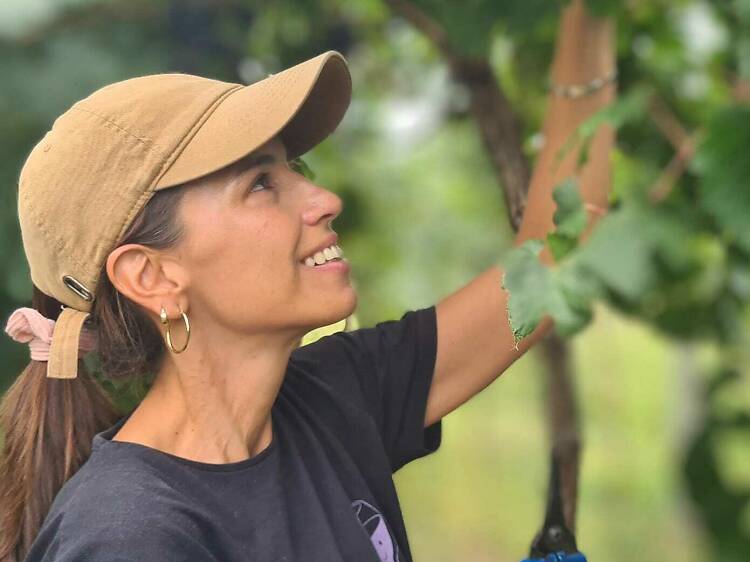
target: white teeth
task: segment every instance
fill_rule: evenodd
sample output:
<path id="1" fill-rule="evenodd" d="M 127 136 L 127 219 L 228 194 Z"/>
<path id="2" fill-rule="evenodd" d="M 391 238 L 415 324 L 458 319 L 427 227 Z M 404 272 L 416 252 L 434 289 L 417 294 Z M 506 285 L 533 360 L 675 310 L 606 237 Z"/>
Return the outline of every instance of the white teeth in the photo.
<path id="1" fill-rule="evenodd" d="M 321 251 L 316 253 L 312 256 L 307 257 L 304 261 L 305 265 L 312 267 L 319 265 L 336 258 L 343 258 L 343 252 L 338 245 L 333 245 Z"/>

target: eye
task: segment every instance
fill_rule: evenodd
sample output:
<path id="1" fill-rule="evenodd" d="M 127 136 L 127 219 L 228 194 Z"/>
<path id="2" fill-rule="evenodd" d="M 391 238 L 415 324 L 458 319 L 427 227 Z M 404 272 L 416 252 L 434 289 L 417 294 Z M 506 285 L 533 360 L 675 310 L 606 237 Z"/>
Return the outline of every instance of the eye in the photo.
<path id="1" fill-rule="evenodd" d="M 259 175 L 254 181 L 252 186 L 249 192 L 257 191 L 255 188 L 260 185 L 266 187 L 272 187 L 272 184 L 270 182 L 270 178 L 269 174 L 264 172 Z"/>

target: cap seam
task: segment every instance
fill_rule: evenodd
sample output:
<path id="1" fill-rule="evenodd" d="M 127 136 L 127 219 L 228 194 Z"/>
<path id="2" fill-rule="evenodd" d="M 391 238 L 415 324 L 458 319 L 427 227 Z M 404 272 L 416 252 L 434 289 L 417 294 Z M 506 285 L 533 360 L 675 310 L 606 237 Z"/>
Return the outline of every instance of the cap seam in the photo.
<path id="1" fill-rule="evenodd" d="M 42 233 L 47 241 L 53 245 L 58 252 L 64 253 L 69 260 L 80 270 L 84 272 L 87 269 L 81 261 L 75 257 L 75 250 L 61 237 L 56 236 L 46 227 L 44 219 L 41 215 L 36 213 L 29 197 L 28 190 L 19 189 L 19 195 L 26 204 L 26 209 L 30 216 L 32 216 L 36 225 Z M 119 131 L 134 139 L 146 150 L 150 152 L 156 152 L 160 157 L 164 157 L 164 151 L 159 148 L 153 141 L 144 137 L 139 137 L 111 120 L 97 113 L 79 106 L 74 106 L 70 109 L 75 109 L 98 118 L 104 122 L 105 126 L 112 125 Z M 98 272 L 90 272 L 93 276 L 92 283 L 96 284 L 99 276 Z"/>
<path id="2" fill-rule="evenodd" d="M 79 269 L 84 270 L 87 268 L 75 256 L 74 249 L 70 247 L 63 238 L 55 236 L 46 226 L 42 216 L 36 213 L 30 202 L 28 191 L 19 189 L 19 195 L 27 204 L 27 211 L 34 219 L 36 225 L 44 235 L 48 242 L 54 245 L 57 250 L 65 253 L 67 257 Z M 152 141 L 144 137 L 139 137 L 121 126 L 115 122 L 97 113 L 82 107 L 76 105 L 71 108 L 80 111 L 98 118 L 106 124 L 112 125 L 119 131 L 138 141 L 148 151 L 155 149 L 158 154 L 163 156 L 164 152 Z M 95 271 L 93 275 L 98 275 Z"/>
<path id="3" fill-rule="evenodd" d="M 201 116 L 185 134 L 178 144 L 167 157 L 149 187 L 152 190 L 158 182 L 172 165 L 209 118 L 224 101 L 232 94 L 246 87 L 239 84 L 234 87 L 222 93 L 205 111 Z"/>
<path id="4" fill-rule="evenodd" d="M 146 147 L 149 150 L 155 149 L 159 154 L 163 155 L 164 153 L 160 146 L 156 144 L 153 140 L 147 137 L 139 136 L 118 123 L 112 119 L 84 107 L 76 105 L 71 108 L 72 109 L 87 113 L 96 117 L 97 117 L 104 122 L 111 125 L 145 145 L 150 145 Z"/>
<path id="5" fill-rule="evenodd" d="M 87 268 L 75 256 L 73 251 L 64 239 L 54 236 L 45 226 L 41 216 L 31 209 L 31 205 L 27 205 L 28 210 L 34 221 L 47 240 L 59 251 L 65 253 L 67 257 L 77 268 L 84 272 Z M 143 207 L 143 200 L 149 198 L 153 193 L 153 186 L 161 175 L 166 164 L 171 158 L 170 154 L 163 163 L 156 176 L 157 179 L 151 181 L 148 188 L 137 199 L 121 226 L 116 237 L 108 242 L 108 248 L 120 238 L 131 219 Z M 166 153 L 152 141 L 144 137 L 139 137 L 112 120 L 85 108 L 75 105 L 73 108 L 96 117 L 142 144 L 147 151 L 154 149 L 161 157 Z M 209 115 L 229 93 L 233 92 L 242 87 L 241 85 L 222 93 L 206 111 L 205 116 Z M 92 285 L 98 285 L 100 271 L 93 271 L 91 281 Z M 186 136 L 198 125 L 203 123 L 199 119 L 188 132 Z M 30 201 L 25 190 L 22 195 L 25 202 Z"/>
<path id="6" fill-rule="evenodd" d="M 46 227 L 40 215 L 37 214 L 31 205 L 27 205 L 26 212 L 33 218 L 36 225 L 45 236 L 45 238 L 59 250 L 65 251 L 68 257 L 75 265 L 81 269 L 85 269 L 82 263 L 75 258 L 69 247 L 64 240 L 53 235 L 50 232 Z M 27 204 L 29 201 L 29 197 L 25 190 L 20 196 Z"/>
<path id="7" fill-rule="evenodd" d="M 224 83 L 197 97 L 189 96 L 189 109 L 179 121 L 175 121 L 168 140 L 155 131 L 161 122 L 157 113 L 152 120 L 133 120 L 131 115 L 140 113 L 139 104 L 131 98 L 124 110 L 90 105 L 84 100 L 72 106 L 80 117 L 78 123 L 89 124 L 93 133 L 109 130 L 113 133 L 110 137 L 116 144 L 128 148 L 122 158 L 140 160 L 141 171 L 134 177 L 125 178 L 127 194 L 117 200 L 117 206 L 126 211 L 126 216 L 120 219 L 113 213 L 109 213 L 109 225 L 102 224 L 97 228 L 98 232 L 87 232 L 86 223 L 74 220 L 74 226 L 79 232 L 83 228 L 82 236 L 76 235 L 77 244 L 66 233 L 66 228 L 58 228 L 58 220 L 54 205 L 49 208 L 32 206 L 31 202 L 36 200 L 32 183 L 18 190 L 22 204 L 17 206 L 26 208 L 30 224 L 34 224 L 39 237 L 36 255 L 49 255 L 49 249 L 53 249 L 58 256 L 50 261 L 50 266 L 38 267 L 35 273 L 41 276 L 39 280 L 53 294 L 58 294 L 75 308 L 85 311 L 90 310 L 91 303 L 66 289 L 59 277 L 71 272 L 93 288 L 99 283 L 102 272 L 101 264 L 135 218 L 158 190 L 181 186 L 191 180 L 201 168 L 197 166 L 191 167 L 183 160 L 204 146 L 202 142 L 213 128 L 208 126 L 206 135 L 200 133 L 216 113 L 225 114 L 222 106 L 231 112 L 236 103 L 226 101 L 234 95 L 238 105 L 244 98 L 239 93 L 255 85 Z M 280 112 L 273 113 L 273 118 L 266 127 L 275 126 L 281 134 L 308 100 L 330 56 L 326 56 L 313 75 L 307 70 L 289 74 L 288 78 L 269 84 L 269 88 L 259 90 L 262 99 L 270 103 L 286 88 L 295 90 L 295 98 L 300 94 L 297 87 L 303 77 L 311 83 L 295 110 L 278 126 L 283 116 Z M 92 220 L 100 205 L 106 206 L 103 198 L 94 198 L 91 204 L 81 203 L 79 207 L 85 214 L 78 212 L 78 218 Z M 309 145 L 317 134 L 327 136 L 331 131 L 322 129 L 319 123 L 314 122 L 302 130 Z M 66 184 L 59 175 L 51 177 L 51 184 L 40 193 L 65 197 L 58 189 Z M 98 173 L 109 173 L 113 165 L 110 158 L 98 164 Z M 60 213 L 76 213 L 76 209 L 69 205 L 59 207 Z M 339 116 L 337 107 L 326 112 L 328 121 L 332 121 L 331 115 Z M 83 149 L 90 149 L 95 144 L 86 142 L 83 135 Z M 340 96 L 333 96 L 341 106 L 346 101 Z M 338 74 L 332 77 L 333 82 L 344 82 Z M 214 165 L 218 165 L 220 156 L 218 152 L 214 155 Z M 122 160 L 122 169 L 131 164 L 129 160 Z M 117 168 L 121 160 L 119 155 L 114 158 Z M 118 133 L 127 137 L 117 142 Z M 317 133 L 312 130 L 315 123 L 319 129 Z M 90 238 L 95 235 L 99 238 L 95 242 Z M 238 148 L 226 150 L 233 154 Z M 51 248 L 44 248 L 45 241 Z M 287 113 L 294 109 L 289 105 Z M 347 76 L 350 84 L 352 76 Z M 195 142 L 198 136 L 201 143 Z"/>
<path id="8" fill-rule="evenodd" d="M 202 125 L 206 122 L 208 118 L 225 99 L 232 93 L 242 88 L 242 84 L 223 92 L 185 134 L 174 150 L 170 153 L 162 164 L 158 172 L 154 177 L 147 188 L 136 201 L 127 216 L 123 221 L 116 237 L 111 243 L 115 243 L 123 234 L 128 225 L 132 219 L 140 210 L 145 203 L 154 193 L 154 187 L 159 180 L 163 175 L 168 167 L 172 165 L 181 152 L 177 150 L 183 149 L 195 135 Z"/>

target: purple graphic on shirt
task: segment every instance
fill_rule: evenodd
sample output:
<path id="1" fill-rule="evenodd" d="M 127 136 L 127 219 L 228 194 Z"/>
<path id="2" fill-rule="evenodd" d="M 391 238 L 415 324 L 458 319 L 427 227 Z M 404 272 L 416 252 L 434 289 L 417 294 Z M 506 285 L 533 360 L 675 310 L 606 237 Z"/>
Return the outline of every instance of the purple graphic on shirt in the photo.
<path id="1" fill-rule="evenodd" d="M 363 500 L 354 500 L 351 505 L 355 512 L 360 523 L 367 532 L 374 547 L 382 562 L 399 562 L 398 549 L 394 540 L 390 534 L 384 517 L 374 506 Z"/>

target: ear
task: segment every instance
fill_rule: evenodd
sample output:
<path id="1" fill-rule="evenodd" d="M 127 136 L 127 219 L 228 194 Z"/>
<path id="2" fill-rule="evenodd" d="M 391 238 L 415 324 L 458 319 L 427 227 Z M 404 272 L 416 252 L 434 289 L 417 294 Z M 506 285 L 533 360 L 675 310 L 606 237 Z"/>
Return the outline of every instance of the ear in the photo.
<path id="1" fill-rule="evenodd" d="M 178 314 L 178 305 L 184 312 L 188 311 L 187 287 L 188 279 L 187 273 L 177 260 L 172 259 L 163 253 L 139 244 L 125 244 L 114 249 L 109 255 L 106 262 L 106 272 L 112 284 L 120 293 L 158 317 L 163 305 L 170 317 Z"/>

